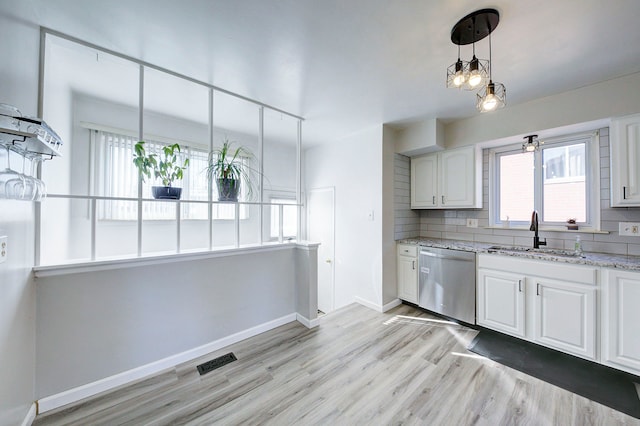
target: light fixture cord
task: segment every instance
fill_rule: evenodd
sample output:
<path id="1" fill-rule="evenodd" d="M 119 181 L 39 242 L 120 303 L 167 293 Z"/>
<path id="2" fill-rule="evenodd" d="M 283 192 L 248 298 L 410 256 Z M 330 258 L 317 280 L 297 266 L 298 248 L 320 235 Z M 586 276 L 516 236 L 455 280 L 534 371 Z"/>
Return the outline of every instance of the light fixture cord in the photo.
<path id="1" fill-rule="evenodd" d="M 491 36 L 491 32 L 489 32 L 489 69 L 490 81 L 492 81 L 492 51 Z"/>
<path id="2" fill-rule="evenodd" d="M 473 28 L 473 35 L 472 39 L 473 43 L 472 45 L 473 51 L 473 56 L 475 59 L 475 17 L 472 18 Z"/>

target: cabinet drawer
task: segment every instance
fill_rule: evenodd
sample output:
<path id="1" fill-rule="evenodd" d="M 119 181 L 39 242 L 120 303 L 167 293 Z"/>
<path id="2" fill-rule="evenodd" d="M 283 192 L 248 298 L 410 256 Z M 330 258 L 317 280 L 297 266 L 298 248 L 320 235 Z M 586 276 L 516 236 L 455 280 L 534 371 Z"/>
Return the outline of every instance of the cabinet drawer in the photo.
<path id="1" fill-rule="evenodd" d="M 597 286 L 598 280 L 597 268 L 586 265 L 580 265 L 544 260 L 525 259 L 512 256 L 506 256 L 494 254 L 482 254 L 478 256 L 478 267 L 533 276 L 551 278 L 571 282 Z"/>
<path id="2" fill-rule="evenodd" d="M 397 247 L 397 255 L 403 256 L 416 257 L 417 257 L 417 252 L 418 246 L 414 245 L 403 244 L 399 244 Z"/>

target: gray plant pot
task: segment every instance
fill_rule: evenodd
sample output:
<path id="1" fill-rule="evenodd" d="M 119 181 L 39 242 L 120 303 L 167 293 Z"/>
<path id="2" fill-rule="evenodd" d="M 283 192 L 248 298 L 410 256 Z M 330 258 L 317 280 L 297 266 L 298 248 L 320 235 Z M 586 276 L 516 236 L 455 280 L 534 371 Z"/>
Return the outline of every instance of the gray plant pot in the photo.
<path id="1" fill-rule="evenodd" d="M 240 188 L 240 181 L 235 179 L 216 179 L 216 181 L 218 192 L 218 201 L 228 201 L 237 202 Z"/>
<path id="2" fill-rule="evenodd" d="M 177 187 L 163 186 L 152 186 L 152 194 L 155 199 L 180 199 L 181 195 L 182 188 Z"/>

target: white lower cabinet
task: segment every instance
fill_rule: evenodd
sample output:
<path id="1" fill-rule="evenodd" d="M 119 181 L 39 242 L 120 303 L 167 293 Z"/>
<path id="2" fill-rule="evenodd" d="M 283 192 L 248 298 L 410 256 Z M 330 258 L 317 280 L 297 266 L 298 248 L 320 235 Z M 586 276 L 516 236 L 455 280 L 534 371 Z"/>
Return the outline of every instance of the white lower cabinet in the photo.
<path id="1" fill-rule="evenodd" d="M 608 269 L 603 269 L 602 306 L 602 362 L 607 365 L 640 375 L 640 273 Z"/>
<path id="2" fill-rule="evenodd" d="M 417 246 L 411 245 L 399 244 L 397 247 L 397 276 L 398 298 L 416 304 L 418 303 L 418 269 Z"/>
<path id="3" fill-rule="evenodd" d="M 591 285 L 577 284 L 542 278 L 531 278 L 535 287 L 534 330 L 533 340 L 541 344 L 590 359 L 596 360 L 596 288 Z"/>
<path id="4" fill-rule="evenodd" d="M 479 269 L 477 283 L 477 324 L 518 337 L 525 337 L 525 294 L 523 290 L 524 276 L 507 272 L 484 269 Z"/>
<path id="5" fill-rule="evenodd" d="M 592 267 L 526 259 L 482 253 L 478 258 L 477 301 L 478 324 L 488 328 L 588 359 L 597 360 L 598 354 L 596 349 L 597 335 L 597 269 Z"/>

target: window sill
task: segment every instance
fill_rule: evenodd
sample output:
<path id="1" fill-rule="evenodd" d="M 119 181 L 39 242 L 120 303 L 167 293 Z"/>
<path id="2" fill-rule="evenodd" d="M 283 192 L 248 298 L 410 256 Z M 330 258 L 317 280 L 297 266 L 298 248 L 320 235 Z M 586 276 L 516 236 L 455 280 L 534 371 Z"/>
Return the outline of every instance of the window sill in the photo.
<path id="1" fill-rule="evenodd" d="M 134 267 L 206 259 L 233 256 L 265 251 L 284 250 L 292 248 L 314 248 L 320 244 L 303 241 L 290 241 L 292 242 L 274 243 L 265 243 L 261 245 L 256 245 L 242 246 L 238 248 L 223 248 L 210 251 L 202 251 L 183 253 L 177 253 L 136 257 L 91 261 L 82 261 L 75 263 L 60 264 L 56 265 L 36 266 L 32 268 L 35 277 L 42 277 L 64 275 Z"/>
<path id="2" fill-rule="evenodd" d="M 608 234 L 611 232 L 607 231 L 598 230 L 588 227 L 580 228 L 577 230 L 570 230 L 565 227 L 540 227 L 538 232 L 558 232 L 575 233 L 598 234 Z M 483 228 L 486 229 L 514 230 L 518 231 L 530 231 L 529 226 L 488 226 Z"/>

